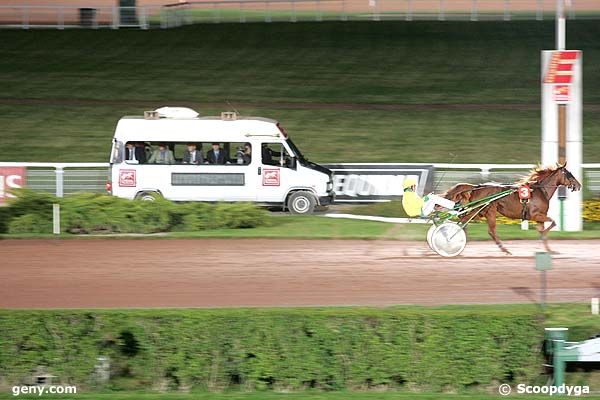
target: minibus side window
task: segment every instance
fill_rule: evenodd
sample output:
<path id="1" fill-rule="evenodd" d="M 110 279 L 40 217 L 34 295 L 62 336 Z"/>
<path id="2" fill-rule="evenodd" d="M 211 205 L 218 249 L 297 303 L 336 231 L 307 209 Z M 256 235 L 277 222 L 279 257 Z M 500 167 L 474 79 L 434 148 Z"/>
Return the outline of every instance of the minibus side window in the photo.
<path id="1" fill-rule="evenodd" d="M 252 159 L 252 145 L 248 142 L 244 143 L 231 143 L 229 147 L 233 150 L 232 152 L 232 156 L 229 161 L 233 164 L 242 165 L 247 165 L 251 163 Z"/>
<path id="2" fill-rule="evenodd" d="M 293 163 L 291 157 L 282 143 L 261 143 L 261 156 L 262 164 L 266 165 L 270 165 L 282 167 L 287 168 L 291 168 Z"/>
<path id="3" fill-rule="evenodd" d="M 124 154 L 124 159 L 125 163 L 130 164 L 145 164 L 148 159 L 148 154 L 146 148 L 146 144 L 143 142 L 138 142 L 130 141 L 125 143 Z"/>
<path id="4" fill-rule="evenodd" d="M 251 164 L 253 155 L 253 149 L 251 143 L 247 142 L 137 142 L 145 151 L 144 158 L 141 154 L 135 153 L 135 157 L 140 159 L 139 162 L 134 161 L 130 162 L 134 164 L 167 165 L 188 165 L 192 166 L 197 165 L 247 165 Z M 131 151 L 127 148 L 123 151 L 125 154 L 125 161 L 129 163 L 129 158 Z"/>

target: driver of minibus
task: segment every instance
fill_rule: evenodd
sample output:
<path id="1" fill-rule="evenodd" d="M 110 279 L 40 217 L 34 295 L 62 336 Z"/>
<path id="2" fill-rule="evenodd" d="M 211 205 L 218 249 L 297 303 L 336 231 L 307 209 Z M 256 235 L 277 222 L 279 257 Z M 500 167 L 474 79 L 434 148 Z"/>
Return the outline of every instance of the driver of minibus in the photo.
<path id="1" fill-rule="evenodd" d="M 279 165 L 280 163 L 278 159 L 278 161 L 274 161 L 273 157 L 280 157 L 281 153 L 275 151 L 268 146 L 270 145 L 266 143 L 262 143 L 261 148 L 262 163 L 266 165 Z"/>
<path id="2" fill-rule="evenodd" d="M 455 203 L 438 195 L 431 193 L 422 198 L 417 193 L 417 180 L 412 177 L 406 177 L 403 182 L 403 189 L 404 191 L 402 201 L 403 208 L 408 216 L 413 217 L 421 216 L 426 218 L 433 211 L 436 206 L 440 206 L 451 211 L 454 207 Z"/>

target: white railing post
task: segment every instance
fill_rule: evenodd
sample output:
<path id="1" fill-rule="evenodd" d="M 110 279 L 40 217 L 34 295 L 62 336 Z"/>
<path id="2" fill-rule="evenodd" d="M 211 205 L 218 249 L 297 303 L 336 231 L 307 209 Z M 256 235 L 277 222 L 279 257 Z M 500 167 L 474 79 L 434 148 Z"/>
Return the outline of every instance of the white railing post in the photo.
<path id="1" fill-rule="evenodd" d="M 342 0 L 341 2 L 342 6 L 341 20 L 343 21 L 347 21 L 348 19 L 348 17 L 346 11 L 346 0 Z"/>
<path id="2" fill-rule="evenodd" d="M 295 0 L 292 0 L 290 1 L 291 5 L 291 22 L 297 22 L 296 9 L 296 7 Z"/>
<path id="3" fill-rule="evenodd" d="M 190 5 L 187 5 L 187 6 L 183 8 L 184 22 L 185 25 L 189 25 L 193 24 L 193 16 L 192 9 Z"/>
<path id="4" fill-rule="evenodd" d="M 58 165 L 55 169 L 55 193 L 57 197 L 63 197 L 64 193 L 64 167 Z"/>
<path id="5" fill-rule="evenodd" d="M 472 0 L 471 16 L 470 20 L 473 21 L 477 21 L 478 19 L 478 11 L 477 0 Z"/>
<path id="6" fill-rule="evenodd" d="M 64 25 L 64 8 L 63 6 L 59 6 L 57 7 L 57 11 L 58 17 L 57 15 L 58 21 L 57 20 L 58 29 L 63 30 L 65 26 Z"/>
<path id="7" fill-rule="evenodd" d="M 267 1 L 265 1 L 265 22 L 269 23 L 273 21 L 272 20 L 269 6 L 269 2 Z"/>
<path id="8" fill-rule="evenodd" d="M 215 2 L 213 2 L 213 22 L 216 23 L 220 23 L 221 21 L 220 9 L 217 7 L 217 3 Z"/>
<path id="9" fill-rule="evenodd" d="M 321 22 L 322 20 L 322 13 L 320 0 L 316 0 L 316 11 L 317 9 L 316 15 L 316 19 L 314 19 L 318 22 Z"/>
<path id="10" fill-rule="evenodd" d="M 576 0 L 571 0 L 571 3 L 567 10 L 568 12 L 569 19 L 573 19 L 572 20 L 576 19 L 575 9 L 574 5 Z"/>
<path id="11" fill-rule="evenodd" d="M 146 7 L 140 7 L 140 28 L 144 30 L 146 30 L 148 29 L 148 25 L 146 11 Z"/>
<path id="12" fill-rule="evenodd" d="M 167 28 L 166 12 L 164 7 L 161 7 L 159 13 L 160 23 L 160 27 L 163 29 Z"/>
<path id="13" fill-rule="evenodd" d="M 29 8 L 28 6 L 24 6 L 22 9 L 22 28 L 25 29 L 29 29 Z"/>
<path id="14" fill-rule="evenodd" d="M 243 2 L 241 0 L 239 3 L 240 22 L 241 23 L 245 23 L 246 21 L 245 14 L 245 10 L 243 6 Z"/>
<path id="15" fill-rule="evenodd" d="M 445 19 L 445 10 L 444 0 L 439 0 L 439 7 L 438 20 L 440 21 L 444 21 Z"/>
<path id="16" fill-rule="evenodd" d="M 543 4 L 542 0 L 537 0 L 536 15 L 536 20 L 540 21 L 543 20 Z"/>
<path id="17" fill-rule="evenodd" d="M 504 13 L 503 20 L 506 21 L 510 21 L 510 7 L 509 0 L 504 0 Z"/>
<path id="18" fill-rule="evenodd" d="M 410 0 L 406 0 L 406 21 L 411 21 L 413 20 L 412 1 Z"/>
<path id="19" fill-rule="evenodd" d="M 52 206 L 53 210 L 53 234 L 58 235 L 59 235 L 61 231 L 60 226 L 60 204 L 56 203 L 55 202 Z"/>
<path id="20" fill-rule="evenodd" d="M 120 24 L 119 19 L 119 14 L 120 8 L 116 6 L 113 6 L 112 13 L 112 29 L 118 29 Z"/>
<path id="21" fill-rule="evenodd" d="M 92 20 L 92 28 L 94 29 L 98 29 L 98 16 L 99 12 L 103 9 L 99 8 L 97 8 L 95 14 L 94 12 L 94 16 Z"/>
<path id="22" fill-rule="evenodd" d="M 480 170 L 480 175 L 483 180 L 488 179 L 490 174 L 490 168 L 488 167 L 481 167 Z"/>

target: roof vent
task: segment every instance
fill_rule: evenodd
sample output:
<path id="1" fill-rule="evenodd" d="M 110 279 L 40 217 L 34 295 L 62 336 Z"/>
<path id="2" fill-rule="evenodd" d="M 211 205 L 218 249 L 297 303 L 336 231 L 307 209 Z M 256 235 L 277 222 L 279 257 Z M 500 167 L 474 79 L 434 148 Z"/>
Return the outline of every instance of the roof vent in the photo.
<path id="1" fill-rule="evenodd" d="M 233 121 L 237 120 L 238 114 L 235 112 L 230 111 L 226 111 L 221 113 L 221 119 L 225 121 Z"/>
<path id="2" fill-rule="evenodd" d="M 155 120 L 159 119 L 159 113 L 156 111 L 144 111 L 144 119 L 149 120 Z"/>
<path id="3" fill-rule="evenodd" d="M 166 118 L 173 118 L 190 119 L 198 117 L 199 113 L 189 108 L 183 107 L 162 107 L 155 110 L 158 113 L 159 117 Z"/>

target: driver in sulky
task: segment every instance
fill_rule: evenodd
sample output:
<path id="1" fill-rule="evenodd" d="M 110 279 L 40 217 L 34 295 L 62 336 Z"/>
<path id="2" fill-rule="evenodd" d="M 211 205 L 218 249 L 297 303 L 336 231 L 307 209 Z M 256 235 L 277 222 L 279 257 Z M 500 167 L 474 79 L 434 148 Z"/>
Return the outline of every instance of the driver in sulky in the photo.
<path id="1" fill-rule="evenodd" d="M 433 211 L 436 206 L 439 206 L 449 210 L 453 209 L 456 203 L 437 195 L 431 193 L 422 198 L 417 193 L 417 179 L 410 177 L 406 177 L 403 182 L 403 192 L 402 204 L 407 215 L 411 217 L 415 217 L 419 216 L 426 217 Z"/>

